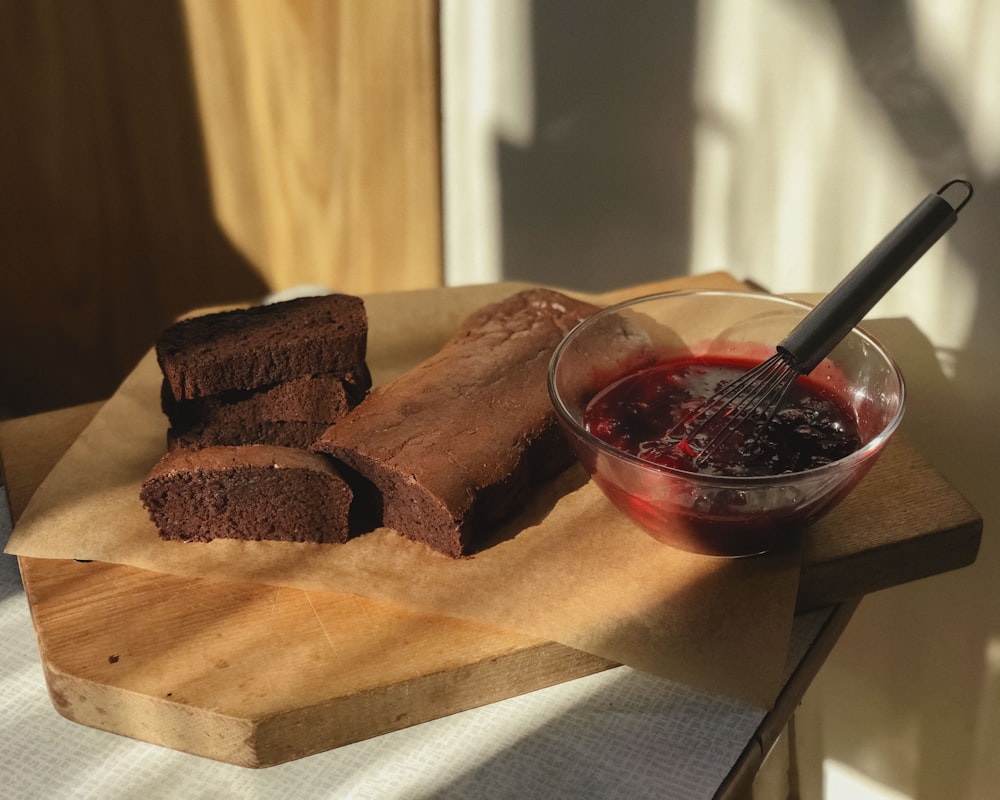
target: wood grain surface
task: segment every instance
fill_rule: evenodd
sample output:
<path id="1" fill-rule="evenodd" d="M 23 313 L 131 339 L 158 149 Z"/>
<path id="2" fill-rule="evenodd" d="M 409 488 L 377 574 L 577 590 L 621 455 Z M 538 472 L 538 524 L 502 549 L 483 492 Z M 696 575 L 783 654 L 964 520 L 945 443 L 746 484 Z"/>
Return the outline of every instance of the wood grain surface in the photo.
<path id="1" fill-rule="evenodd" d="M 214 205 L 219 221 L 237 247 L 256 265 L 265 265 L 268 282 L 277 289 L 303 283 L 329 285 L 354 293 L 420 288 L 441 282 L 440 163 L 437 13 L 436 0 L 314 0 L 307 2 L 232 3 L 215 0 L 186 0 L 184 5 Z"/>
<path id="2" fill-rule="evenodd" d="M 0 303 L 0 419 L 107 397 L 164 326 L 190 308 L 249 301 L 295 284 L 319 284 L 357 293 L 440 285 L 442 279 L 437 19 L 437 0 L 332 0 L 237 3 L 220 0 L 154 0 L 138 2 L 36 0 L 0 3 L 0 94 L 5 98 L 5 122 L 0 127 L 0 240 L 4 241 Z"/>

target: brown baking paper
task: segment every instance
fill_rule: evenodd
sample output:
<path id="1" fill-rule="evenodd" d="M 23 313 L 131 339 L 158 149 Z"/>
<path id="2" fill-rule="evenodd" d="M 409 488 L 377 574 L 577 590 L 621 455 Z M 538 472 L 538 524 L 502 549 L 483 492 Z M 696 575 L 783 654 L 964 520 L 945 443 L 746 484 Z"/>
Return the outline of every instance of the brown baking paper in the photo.
<path id="1" fill-rule="evenodd" d="M 83 559 L 114 563 L 175 575 L 254 582 L 360 595 L 413 610 L 483 622 L 551 640 L 645 671 L 769 707 L 782 682 L 798 583 L 797 551 L 742 559 L 719 559 L 685 553 L 655 542 L 614 509 L 578 466 L 541 488 L 533 502 L 499 532 L 496 543 L 463 560 L 452 560 L 383 528 L 338 545 L 218 540 L 208 543 L 163 542 L 139 501 L 140 484 L 165 449 L 166 421 L 159 408 L 160 373 L 151 351 L 105 404 L 35 493 L 11 536 L 6 552 L 37 558 Z M 526 287 L 510 283 L 368 296 L 366 300 L 370 323 L 369 361 L 376 384 L 385 381 L 434 352 L 470 311 Z M 654 290 L 678 288 L 736 288 L 731 278 L 715 274 L 584 299 L 605 303 Z"/>

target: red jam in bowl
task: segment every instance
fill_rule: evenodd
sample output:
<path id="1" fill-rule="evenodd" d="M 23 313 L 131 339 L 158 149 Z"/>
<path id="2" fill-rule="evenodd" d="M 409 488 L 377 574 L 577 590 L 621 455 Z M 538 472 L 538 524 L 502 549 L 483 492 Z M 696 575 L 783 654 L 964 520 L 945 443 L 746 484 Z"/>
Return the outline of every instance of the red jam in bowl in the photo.
<path id="1" fill-rule="evenodd" d="M 862 445 L 855 418 L 842 399 L 819 383 L 800 376 L 793 384 L 779 410 L 766 426 L 753 422 L 723 439 L 705 459 L 696 459 L 696 453 L 666 439 L 671 428 L 696 411 L 710 397 L 757 363 L 732 357 L 702 357 L 663 362 L 621 378 L 602 390 L 587 406 L 583 419 L 586 430 L 618 449 L 655 464 L 703 474 L 736 477 L 753 477 L 797 472 L 829 464 L 852 453 Z"/>
<path id="2" fill-rule="evenodd" d="M 588 403 L 583 414 L 583 425 L 592 435 L 640 460 L 629 464 L 597 453 L 586 457 L 585 465 L 610 500 L 656 539 L 682 549 L 716 555 L 747 555 L 774 549 L 842 499 L 868 469 L 873 459 L 829 472 L 820 468 L 844 458 L 862 447 L 865 440 L 856 415 L 847 400 L 821 380 L 799 377 L 769 426 L 752 425 L 730 437 L 702 463 L 681 446 L 664 440 L 668 431 L 726 383 L 758 363 L 738 356 L 701 356 L 662 361 L 613 381 Z"/>

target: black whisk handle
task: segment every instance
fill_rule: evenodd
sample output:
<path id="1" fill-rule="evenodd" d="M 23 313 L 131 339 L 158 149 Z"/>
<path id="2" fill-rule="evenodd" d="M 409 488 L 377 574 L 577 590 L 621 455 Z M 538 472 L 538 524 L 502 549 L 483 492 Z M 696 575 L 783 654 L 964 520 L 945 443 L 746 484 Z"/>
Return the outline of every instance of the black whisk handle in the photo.
<path id="1" fill-rule="evenodd" d="M 807 374 L 823 359 L 895 284 L 957 220 L 958 213 L 972 196 L 972 186 L 967 180 L 955 179 L 927 197 L 896 226 L 799 324 L 778 346 L 778 351 L 800 374 Z M 954 185 L 965 186 L 965 195 L 955 206 L 942 195 Z"/>

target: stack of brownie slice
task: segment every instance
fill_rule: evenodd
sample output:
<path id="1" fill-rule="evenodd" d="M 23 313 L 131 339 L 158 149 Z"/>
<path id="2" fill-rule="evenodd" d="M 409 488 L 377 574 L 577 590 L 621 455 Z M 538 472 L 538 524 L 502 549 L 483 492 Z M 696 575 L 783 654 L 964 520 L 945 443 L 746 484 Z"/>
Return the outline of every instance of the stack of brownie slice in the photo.
<path id="1" fill-rule="evenodd" d="M 349 295 L 331 294 L 203 315 L 173 324 L 157 340 L 157 358 L 163 374 L 161 404 L 170 424 L 167 453 L 145 479 L 140 496 L 164 539 L 207 541 L 218 538 L 327 542 L 345 542 L 353 493 L 328 458 L 308 451 L 315 438 L 340 419 L 364 397 L 372 385 L 366 359 L 368 323 L 362 299 Z"/>
<path id="2" fill-rule="evenodd" d="M 306 448 L 326 429 L 364 398 L 372 383 L 366 363 L 367 319 L 361 298 L 335 293 L 201 316 L 179 322 L 164 331 L 157 343 L 157 357 L 164 376 L 161 398 L 163 410 L 171 424 L 170 435 L 172 445 L 189 446 L 269 444 Z"/>

